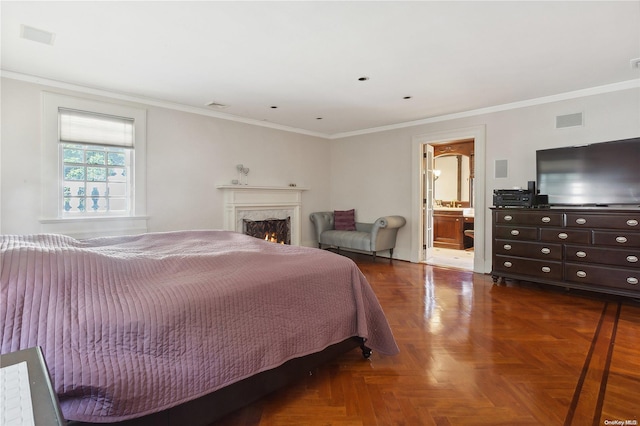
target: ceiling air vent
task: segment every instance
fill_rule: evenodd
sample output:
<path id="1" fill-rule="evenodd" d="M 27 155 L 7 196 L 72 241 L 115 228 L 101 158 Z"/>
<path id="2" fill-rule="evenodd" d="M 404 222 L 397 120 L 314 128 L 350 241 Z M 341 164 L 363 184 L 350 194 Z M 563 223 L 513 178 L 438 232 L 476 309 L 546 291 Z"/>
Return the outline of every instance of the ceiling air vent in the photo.
<path id="1" fill-rule="evenodd" d="M 583 125 L 583 115 L 581 111 L 580 113 L 568 114 L 564 115 L 556 116 L 556 128 L 558 129 L 563 128 L 574 127 Z"/>
<path id="2" fill-rule="evenodd" d="M 51 33 L 51 32 L 39 29 L 23 24 L 20 29 L 20 36 L 25 39 L 40 43 L 49 45 L 53 45 L 55 38 L 55 34 Z"/>
<path id="3" fill-rule="evenodd" d="M 211 102 L 206 104 L 207 108 L 208 107 L 219 109 L 225 109 L 229 107 L 229 105 L 222 104 L 214 102 Z"/>

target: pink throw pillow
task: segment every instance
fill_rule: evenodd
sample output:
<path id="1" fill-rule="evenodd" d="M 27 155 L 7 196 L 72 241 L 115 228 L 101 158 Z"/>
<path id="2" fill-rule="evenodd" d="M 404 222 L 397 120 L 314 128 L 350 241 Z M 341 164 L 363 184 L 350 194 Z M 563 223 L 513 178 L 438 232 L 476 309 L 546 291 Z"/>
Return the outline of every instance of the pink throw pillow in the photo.
<path id="1" fill-rule="evenodd" d="M 334 213 L 334 230 L 344 230 L 351 231 L 356 230 L 355 221 L 355 209 L 343 211 L 335 210 Z"/>

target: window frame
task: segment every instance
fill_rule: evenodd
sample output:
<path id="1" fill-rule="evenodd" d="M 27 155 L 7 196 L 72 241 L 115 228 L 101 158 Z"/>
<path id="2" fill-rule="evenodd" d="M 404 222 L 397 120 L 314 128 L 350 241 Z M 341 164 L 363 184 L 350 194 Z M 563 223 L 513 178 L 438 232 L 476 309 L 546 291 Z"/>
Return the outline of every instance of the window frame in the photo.
<path id="1" fill-rule="evenodd" d="M 61 233 L 79 238 L 108 235 L 120 235 L 147 232 L 146 199 L 146 109 L 128 105 L 117 104 L 47 92 L 43 92 L 41 169 L 42 197 L 41 228 L 43 232 Z M 92 214 L 70 217 L 63 214 L 63 198 L 62 159 L 59 135 L 59 108 L 83 111 L 99 114 L 130 118 L 134 119 L 134 134 L 133 161 L 131 167 L 131 209 L 129 215 L 108 215 Z"/>
<path id="2" fill-rule="evenodd" d="M 109 217 L 130 217 L 133 209 L 133 192 L 135 184 L 132 177 L 134 172 L 135 154 L 135 148 L 131 146 L 102 145 L 85 143 L 59 141 L 59 179 L 63 186 L 63 193 L 58 206 L 58 216 L 64 218 Z M 109 210 L 92 213 L 90 201 L 92 197 L 88 191 L 82 196 L 69 194 L 69 199 L 85 198 L 85 211 L 76 210 L 68 211 L 65 207 L 65 201 L 64 188 L 73 182 L 80 183 L 89 191 L 88 184 L 93 183 L 93 185 L 102 186 L 110 189 L 119 184 L 111 181 L 107 176 L 107 171 L 113 168 L 120 168 L 126 170 L 126 185 L 125 195 L 117 197 L 125 200 L 127 208 L 123 210 Z M 65 162 L 64 155 L 65 149 L 73 149 L 82 151 L 84 162 L 79 163 Z M 108 154 L 116 151 L 118 149 L 123 149 L 122 155 L 126 157 L 124 166 L 108 165 Z M 73 180 L 65 179 L 66 167 L 81 168 L 87 172 L 82 179 Z M 93 181 L 87 178 L 88 168 L 104 169 L 105 176 L 104 180 Z M 98 152 L 104 156 L 105 164 L 96 164 L 88 163 L 86 158 L 87 152 Z M 113 195 L 102 194 L 98 197 L 102 199 L 108 204 Z"/>

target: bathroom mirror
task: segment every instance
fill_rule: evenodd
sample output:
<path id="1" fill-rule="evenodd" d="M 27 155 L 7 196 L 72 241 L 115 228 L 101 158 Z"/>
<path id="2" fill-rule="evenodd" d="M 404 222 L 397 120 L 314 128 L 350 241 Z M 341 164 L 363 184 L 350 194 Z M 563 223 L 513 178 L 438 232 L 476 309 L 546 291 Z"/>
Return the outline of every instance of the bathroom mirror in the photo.
<path id="1" fill-rule="evenodd" d="M 439 170 L 440 174 L 434 184 L 434 198 L 442 201 L 447 204 L 454 201 L 460 202 L 462 207 L 473 207 L 473 141 L 465 141 L 467 140 L 445 144 L 435 145 L 434 170 Z"/>

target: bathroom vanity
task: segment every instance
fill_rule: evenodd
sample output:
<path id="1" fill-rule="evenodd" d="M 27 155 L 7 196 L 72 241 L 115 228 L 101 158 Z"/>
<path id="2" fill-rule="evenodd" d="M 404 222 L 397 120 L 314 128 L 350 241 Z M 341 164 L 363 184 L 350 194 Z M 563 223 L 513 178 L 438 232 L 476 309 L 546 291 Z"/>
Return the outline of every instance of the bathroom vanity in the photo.
<path id="1" fill-rule="evenodd" d="M 436 207 L 433 212 L 434 236 L 434 247 L 462 250 L 473 247 L 473 240 L 464 236 L 465 229 L 473 229 L 474 221 L 473 209 L 468 208 L 448 207 Z"/>

